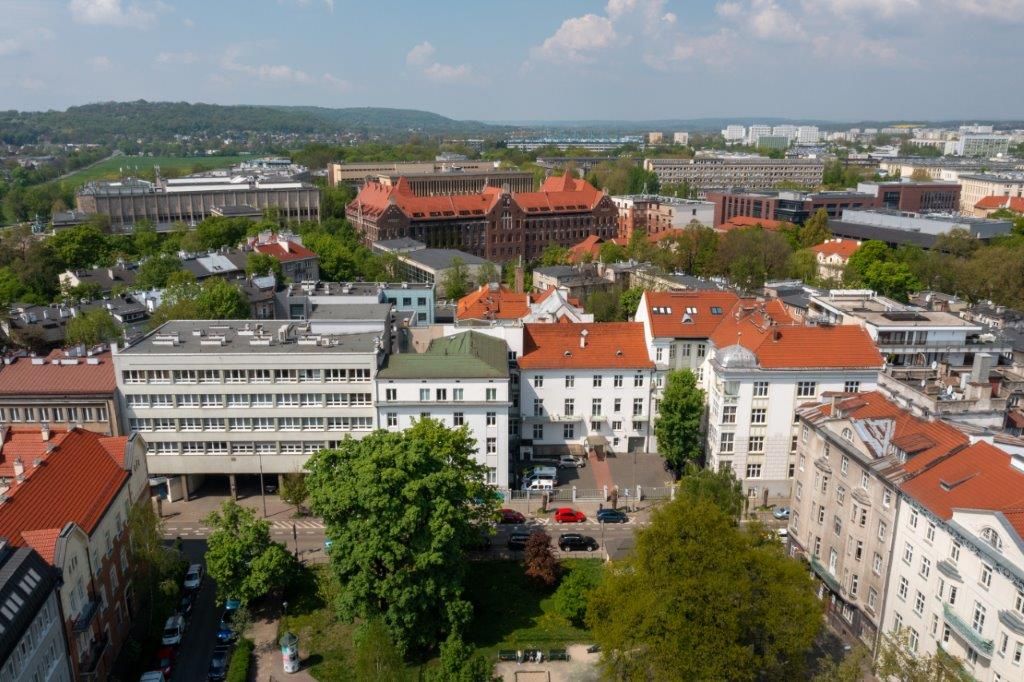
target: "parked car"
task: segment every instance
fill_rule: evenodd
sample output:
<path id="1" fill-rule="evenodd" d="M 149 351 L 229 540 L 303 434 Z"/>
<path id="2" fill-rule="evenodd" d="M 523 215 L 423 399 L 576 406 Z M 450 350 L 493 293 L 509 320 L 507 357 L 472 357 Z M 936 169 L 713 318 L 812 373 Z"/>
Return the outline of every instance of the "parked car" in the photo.
<path id="1" fill-rule="evenodd" d="M 204 574 L 204 570 L 202 564 L 191 564 L 186 573 L 184 584 L 185 589 L 192 590 L 198 589 L 201 586 Z"/>
<path id="2" fill-rule="evenodd" d="M 597 541 L 592 537 L 574 533 L 560 535 L 558 539 L 558 545 L 560 550 L 565 551 L 595 551 L 599 546 Z"/>
<path id="3" fill-rule="evenodd" d="M 525 547 L 530 534 L 528 533 L 511 533 L 508 538 L 507 543 L 507 548 L 510 550 L 523 550 Z"/>
<path id="4" fill-rule="evenodd" d="M 209 667 L 208 674 L 208 680 L 211 682 L 220 682 L 226 679 L 226 675 L 230 656 L 230 651 L 228 645 L 218 645 L 214 650 Z"/>
<path id="5" fill-rule="evenodd" d="M 625 523 L 628 521 L 628 517 L 625 512 L 615 509 L 599 509 L 596 514 L 597 521 L 601 523 Z"/>
<path id="6" fill-rule="evenodd" d="M 161 643 L 166 646 L 178 646 L 180 643 L 185 630 L 185 622 L 181 614 L 175 613 L 166 620 L 163 632 Z"/>
<path id="7" fill-rule="evenodd" d="M 217 641 L 221 643 L 231 643 L 237 636 L 233 626 L 233 622 L 235 613 L 239 607 L 239 602 L 232 600 L 228 600 L 223 611 L 217 628 L 216 635 Z"/>
<path id="8" fill-rule="evenodd" d="M 545 478 L 535 478 L 524 481 L 522 488 L 524 491 L 539 492 L 549 492 L 554 490 L 556 483 L 555 479 Z"/>
<path id="9" fill-rule="evenodd" d="M 154 667 L 160 670 L 166 678 L 170 679 L 177 655 L 176 649 L 171 646 L 164 646 L 156 652 L 154 660 Z"/>
<path id="10" fill-rule="evenodd" d="M 192 591 L 184 592 L 179 600 L 178 611 L 185 619 L 189 619 L 191 616 L 195 600 L 195 593 Z"/>
<path id="11" fill-rule="evenodd" d="M 570 455 L 562 455 L 559 459 L 557 466 L 560 468 L 582 468 L 586 466 L 586 459 L 582 457 Z"/>
<path id="12" fill-rule="evenodd" d="M 512 509 L 504 508 L 500 510 L 500 514 L 499 523 L 504 524 L 520 524 L 525 523 L 525 516 L 521 513 Z"/>
<path id="13" fill-rule="evenodd" d="M 773 515 L 775 519 L 784 520 L 788 520 L 790 516 L 791 511 L 789 507 L 779 507 L 773 510 Z"/>
<path id="14" fill-rule="evenodd" d="M 143 673 L 140 678 L 140 682 L 167 682 L 167 678 L 160 669 Z"/>
<path id="15" fill-rule="evenodd" d="M 555 511 L 554 518 L 557 523 L 574 523 L 586 521 L 586 516 L 580 511 L 569 508 L 560 508 Z"/>

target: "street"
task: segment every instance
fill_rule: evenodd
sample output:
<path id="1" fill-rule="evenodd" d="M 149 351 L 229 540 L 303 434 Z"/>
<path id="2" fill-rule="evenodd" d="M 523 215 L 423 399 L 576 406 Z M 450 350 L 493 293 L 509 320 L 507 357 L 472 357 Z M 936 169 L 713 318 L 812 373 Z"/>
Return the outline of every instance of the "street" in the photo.
<path id="1" fill-rule="evenodd" d="M 171 682 L 193 682 L 206 679 L 210 659 L 212 655 L 219 616 L 215 596 L 215 583 L 207 576 L 204 580 L 194 603 L 192 615 L 181 644 Z M 183 539 L 183 552 L 190 563 L 204 563 L 203 559 L 206 547 L 206 541 Z"/>

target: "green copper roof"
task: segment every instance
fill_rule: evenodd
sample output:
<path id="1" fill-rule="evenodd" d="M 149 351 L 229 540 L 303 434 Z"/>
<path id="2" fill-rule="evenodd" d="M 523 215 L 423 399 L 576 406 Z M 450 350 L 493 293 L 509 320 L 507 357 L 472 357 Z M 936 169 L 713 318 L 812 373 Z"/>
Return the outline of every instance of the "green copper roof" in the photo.
<path id="1" fill-rule="evenodd" d="M 386 366 L 377 375 L 383 379 L 508 378 L 507 344 L 502 340 L 476 331 L 469 331 L 433 340 L 426 352 L 390 355 Z"/>

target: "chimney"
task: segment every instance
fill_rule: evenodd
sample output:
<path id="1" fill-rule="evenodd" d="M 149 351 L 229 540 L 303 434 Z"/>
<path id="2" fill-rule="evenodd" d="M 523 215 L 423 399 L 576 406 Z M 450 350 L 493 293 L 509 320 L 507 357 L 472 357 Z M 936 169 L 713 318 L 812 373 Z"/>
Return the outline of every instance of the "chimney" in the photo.
<path id="1" fill-rule="evenodd" d="M 773 342 L 777 342 L 781 339 L 782 335 L 780 330 L 776 328 L 773 328 L 771 336 Z"/>
<path id="2" fill-rule="evenodd" d="M 580 333 L 580 347 L 581 349 L 586 347 L 586 338 L 589 332 L 584 328 Z"/>
<path id="3" fill-rule="evenodd" d="M 977 353 L 974 358 L 971 373 L 971 382 L 989 384 L 989 376 L 992 364 L 992 356 L 987 353 Z"/>
<path id="4" fill-rule="evenodd" d="M 19 456 L 13 461 L 13 471 L 17 480 L 22 480 L 24 476 L 25 467 L 23 461 Z"/>
<path id="5" fill-rule="evenodd" d="M 48 422 L 41 422 L 41 437 L 43 442 L 49 442 L 51 434 Z"/>
<path id="6" fill-rule="evenodd" d="M 515 271 L 514 286 L 515 292 L 520 294 L 524 292 L 524 287 L 525 275 L 523 266 L 521 260 L 516 266 Z"/>

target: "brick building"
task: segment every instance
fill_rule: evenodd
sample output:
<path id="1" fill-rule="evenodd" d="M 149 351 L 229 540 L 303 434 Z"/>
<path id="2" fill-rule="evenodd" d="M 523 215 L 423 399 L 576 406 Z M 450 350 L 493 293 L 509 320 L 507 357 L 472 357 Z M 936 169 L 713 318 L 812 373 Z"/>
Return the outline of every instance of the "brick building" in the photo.
<path id="1" fill-rule="evenodd" d="M 585 181 L 567 175 L 547 178 L 539 191 L 513 193 L 490 187 L 477 194 L 427 197 L 417 196 L 404 178 L 390 186 L 372 182 L 366 184 L 346 209 L 347 217 L 368 242 L 411 237 L 433 248 L 454 248 L 494 261 L 505 262 L 521 256 L 531 260 L 537 258 L 550 243 L 568 247 L 591 234 L 610 240 L 616 235 L 618 212 L 611 198 Z"/>

